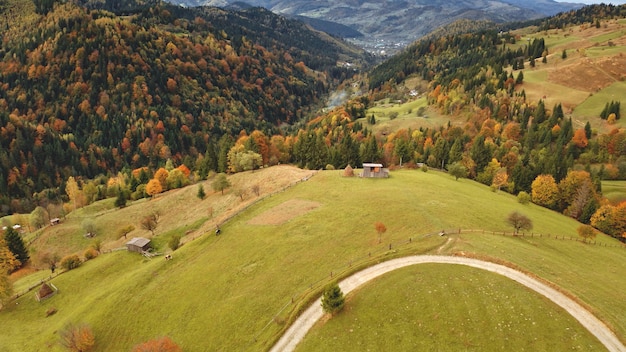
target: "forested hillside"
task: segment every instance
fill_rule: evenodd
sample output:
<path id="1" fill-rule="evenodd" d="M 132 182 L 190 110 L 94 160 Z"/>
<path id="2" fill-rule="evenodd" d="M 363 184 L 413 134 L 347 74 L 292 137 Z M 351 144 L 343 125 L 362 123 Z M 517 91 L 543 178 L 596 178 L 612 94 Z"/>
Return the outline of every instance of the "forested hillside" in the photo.
<path id="1" fill-rule="evenodd" d="M 626 129 L 620 128 L 621 102 L 614 100 L 605 101 L 587 120 L 572 120 L 572 105 L 565 107 L 559 102 L 548 106 L 543 99 L 534 100 L 527 97 L 526 89 L 534 85 L 526 83 L 525 75 L 537 74 L 551 62 L 567 67 L 572 77 L 558 77 L 561 71 L 550 71 L 561 81 L 574 81 L 593 60 L 585 55 L 585 45 L 595 49 L 602 56 L 597 68 L 588 69 L 600 77 L 610 76 L 609 82 L 615 82 L 617 92 L 626 76 L 623 63 L 624 42 L 619 40 L 626 11 L 626 6 L 598 5 L 548 19 L 540 25 L 556 28 L 552 23 L 558 18 L 566 39 L 575 32 L 590 33 L 591 39 L 571 39 L 573 49 L 568 59 L 566 50 L 551 53 L 546 43 L 550 34 L 529 27 L 520 32 L 503 32 L 496 28 L 427 38 L 416 43 L 399 55 L 383 63 L 369 73 L 370 93 L 311 121 L 306 129 L 299 131 L 292 148 L 291 160 L 303 167 L 311 168 L 359 166 L 364 162 L 381 162 L 392 167 L 424 165 L 447 170 L 457 177 L 467 177 L 490 186 L 496 191 L 503 190 L 568 215 L 584 223 L 590 223 L 605 232 L 620 238 L 626 230 L 626 218 L 620 215 L 621 208 L 602 201 L 600 181 L 604 179 L 626 179 Z M 378 116 L 367 112 L 374 102 L 385 99 L 400 103 L 405 99 L 413 99 L 405 85 L 408 78 L 420 80 L 428 87 L 424 95 L 430 110 L 441 116 L 447 116 L 450 122 L 440 127 L 400 128 L 396 130 L 375 133 Z M 604 86 L 588 81 L 589 96 L 599 93 Z M 521 33 L 534 34 L 524 41 Z M 418 112 L 412 119 L 426 119 Z M 576 93 L 580 92 L 566 86 L 558 86 Z M 592 128 L 592 123 L 603 128 Z"/>
<path id="2" fill-rule="evenodd" d="M 47 197 L 55 198 L 69 176 L 92 178 L 100 174 L 114 174 L 121 170 L 146 166 L 155 168 L 170 160 L 179 165 L 184 163 L 193 168 L 197 159 L 210 150 L 219 150 L 218 141 L 223 136 L 237 135 L 243 130 L 277 133 L 279 126 L 299 121 L 329 88 L 335 79 L 344 79 L 353 72 L 337 66 L 339 58 L 357 61 L 362 53 L 308 31 L 304 25 L 291 22 L 260 9 L 235 13 L 216 9 L 188 10 L 172 6 L 150 7 L 124 18 L 103 10 L 90 10 L 71 4 L 42 6 L 38 1 L 37 11 L 41 14 L 30 27 L 10 28 L 3 36 L 0 48 L 0 187 L 2 212 L 29 211 L 34 205 L 31 199 L 34 194 L 48 188 Z"/>

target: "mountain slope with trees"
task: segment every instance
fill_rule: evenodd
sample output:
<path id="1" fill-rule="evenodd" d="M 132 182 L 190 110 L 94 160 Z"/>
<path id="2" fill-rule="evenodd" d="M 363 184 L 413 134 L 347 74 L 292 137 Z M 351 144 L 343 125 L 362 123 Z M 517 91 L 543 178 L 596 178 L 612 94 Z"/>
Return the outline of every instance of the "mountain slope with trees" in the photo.
<path id="1" fill-rule="evenodd" d="M 354 73 L 337 65 L 337 61 L 364 58 L 362 52 L 310 31 L 306 27 L 259 9 L 236 13 L 222 10 L 192 11 L 170 6 L 146 8 L 130 17 L 119 17 L 103 10 L 88 10 L 69 3 L 44 9 L 36 25 L 25 33 L 6 31 L 0 47 L 0 141 L 0 192 L 3 212 L 28 211 L 33 208 L 33 194 L 50 188 L 45 197 L 55 199 L 59 194 L 55 189 L 71 176 L 91 178 L 124 169 L 163 164 L 170 158 L 178 165 L 184 162 L 192 168 L 198 158 L 218 147 L 221 136 L 237 135 L 242 130 L 260 130 L 277 134 L 280 126 L 294 123 L 302 119 L 336 81 Z"/>

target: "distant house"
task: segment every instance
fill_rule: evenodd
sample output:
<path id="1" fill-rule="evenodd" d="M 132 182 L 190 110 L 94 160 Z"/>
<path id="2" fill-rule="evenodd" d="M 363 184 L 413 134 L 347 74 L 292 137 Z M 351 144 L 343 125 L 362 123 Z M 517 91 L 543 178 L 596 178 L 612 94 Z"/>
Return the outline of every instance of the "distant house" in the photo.
<path id="1" fill-rule="evenodd" d="M 136 237 L 127 242 L 126 245 L 128 251 L 141 253 L 150 249 L 150 240 L 142 237 Z"/>
<path id="2" fill-rule="evenodd" d="M 361 175 L 361 177 L 375 178 L 384 178 L 389 177 L 389 169 L 385 168 L 384 169 L 382 164 L 374 163 L 363 163 L 363 171 Z"/>
<path id="3" fill-rule="evenodd" d="M 58 218 L 54 218 L 50 220 L 50 223 L 52 226 L 60 224 L 61 220 Z"/>

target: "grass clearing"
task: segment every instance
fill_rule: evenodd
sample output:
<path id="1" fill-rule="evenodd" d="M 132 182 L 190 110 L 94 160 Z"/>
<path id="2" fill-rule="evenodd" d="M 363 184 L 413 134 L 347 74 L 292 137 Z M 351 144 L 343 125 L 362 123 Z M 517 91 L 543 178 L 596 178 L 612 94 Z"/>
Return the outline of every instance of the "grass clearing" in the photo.
<path id="1" fill-rule="evenodd" d="M 532 219 L 535 232 L 575 236 L 578 222 L 533 204 L 521 205 L 513 195 L 491 192 L 489 187 L 464 179 L 458 180 L 440 172 L 411 170 L 396 171 L 387 179 L 344 178 L 338 170 L 319 172 L 307 181 L 256 203 L 245 204 L 248 209 L 221 225 L 221 236 L 212 235 L 212 218 L 193 233 L 209 233 L 186 243 L 174 253 L 171 262 L 159 257 L 149 260 L 135 253 L 119 252 L 102 255 L 78 268 L 52 280 L 62 293 L 43 303 L 36 303 L 30 293 L 0 312 L 0 324 L 6 329 L 0 336 L 0 343 L 7 351 L 42 350 L 60 351 L 56 332 L 69 322 L 90 324 L 95 332 L 98 351 L 126 351 L 137 343 L 165 335 L 169 336 L 185 350 L 257 351 L 267 349 L 299 310 L 318 295 L 324 284 L 339 277 L 385 259 L 410 254 L 433 253 L 445 243 L 445 237 L 423 235 L 446 229 L 470 228 L 500 231 L 507 229 L 506 216 L 515 209 Z M 622 337 L 626 336 L 626 304 L 615 296 L 626 291 L 626 281 L 615 272 L 623 263 L 624 249 L 587 246 L 579 242 L 544 238 L 531 240 L 489 235 L 458 235 L 454 245 L 446 246 L 446 253 L 463 252 L 510 262 L 561 286 L 598 312 Z M 208 204 L 225 211 L 243 203 L 231 194 L 215 196 L 211 201 L 191 201 L 198 187 L 192 186 L 142 204 L 142 209 L 162 204 L 170 207 L 157 236 L 166 237 L 170 230 L 191 226 L 206 214 Z M 255 225 L 251 220 L 294 199 L 314 202 L 320 205 L 276 225 Z M 241 184 L 259 182 L 265 188 L 273 181 L 261 182 L 266 176 L 263 172 L 243 174 L 232 180 Z M 138 210 L 123 209 L 109 213 L 124 224 Z M 373 224 L 381 220 L 387 228 L 380 244 Z M 268 172 L 300 174 L 303 170 L 283 166 Z M 600 235 L 598 242 L 616 245 L 616 240 Z M 50 306 L 59 309 L 54 316 L 46 318 L 45 313 Z M 182 222 L 184 214 L 196 220 Z"/>
<path id="2" fill-rule="evenodd" d="M 622 202 L 626 201 L 626 181 L 622 181 L 602 180 L 602 192 L 603 196 L 607 198 L 612 204 L 616 205 Z"/>
<path id="3" fill-rule="evenodd" d="M 399 351 L 419 350 L 492 351 L 510 350 L 513 345 L 516 350 L 551 351 L 561 350 L 600 351 L 605 348 L 570 315 L 547 299 L 511 280 L 493 273 L 457 265 L 433 264 L 420 264 L 394 271 L 366 284 L 355 294 L 348 295 L 344 311 L 325 322 L 317 324 L 298 347 L 296 351 L 317 351 L 324 350 L 343 351 L 388 350 L 390 346 Z"/>
<path id="4" fill-rule="evenodd" d="M 618 120 L 616 124 L 612 126 L 607 124 L 604 120 L 600 119 L 600 115 L 607 102 L 614 101 L 620 101 L 621 97 L 625 96 L 626 92 L 626 82 L 615 82 L 615 83 L 590 96 L 575 108 L 572 114 L 573 118 L 586 120 L 590 121 L 592 127 L 596 128 L 602 131 L 607 132 L 614 128 L 621 127 L 626 127 L 626 122 L 622 119 Z M 621 106 L 621 113 L 623 117 L 626 112 L 626 107 Z"/>

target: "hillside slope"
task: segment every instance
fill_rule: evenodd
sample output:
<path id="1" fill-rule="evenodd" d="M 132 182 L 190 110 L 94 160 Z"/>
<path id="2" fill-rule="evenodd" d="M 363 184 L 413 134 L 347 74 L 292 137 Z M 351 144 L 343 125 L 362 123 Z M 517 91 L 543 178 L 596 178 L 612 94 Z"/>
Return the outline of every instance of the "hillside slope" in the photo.
<path id="1" fill-rule="evenodd" d="M 34 207 L 33 194 L 49 188 L 53 198 L 59 195 L 57 187 L 71 175 L 88 178 L 144 166 L 156 167 L 171 159 L 178 165 L 184 160 L 192 170 L 196 160 L 212 148 L 219 150 L 218 141 L 223 135 L 237 136 L 241 131 L 260 130 L 273 133 L 304 118 L 330 88 L 355 73 L 339 65 L 344 61 L 367 64 L 367 56 L 356 48 L 326 35 L 311 30 L 301 23 L 288 20 L 261 9 L 237 12 L 215 9 L 187 10 L 168 5 L 149 8 L 128 16 L 117 16 L 109 12 L 86 9 L 66 3 L 41 17 L 30 12 L 29 17 L 37 19 L 29 26 L 14 26 L 4 33 L 0 48 L 0 212 L 30 212 Z"/>
<path id="2" fill-rule="evenodd" d="M 0 344 L 10 351 L 57 346 L 57 332 L 68 323 L 87 323 L 93 327 L 98 351 L 127 350 L 137 343 L 160 336 L 169 336 L 185 350 L 260 350 L 268 348 L 295 312 L 329 280 L 328 274 L 342 275 L 370 262 L 368 254 L 376 261 L 405 254 L 435 251 L 447 242 L 447 238 L 426 235 L 445 229 L 467 228 L 505 231 L 507 214 L 515 209 L 532 218 L 535 233 L 575 236 L 578 222 L 535 205 L 520 205 L 514 197 L 467 180 L 460 181 L 439 172 L 400 171 L 383 180 L 341 177 L 340 171 L 324 171 L 288 190 L 254 205 L 222 226 L 222 235 L 207 234 L 187 243 L 173 254 L 173 260 L 166 261 L 159 257 L 149 261 L 136 253 L 118 252 L 103 255 L 51 281 L 62 291 L 56 297 L 39 304 L 28 294 L 0 313 L 0 323 L 8 329 L 0 337 Z M 617 298 L 626 287 L 626 283 L 614 268 L 623 262 L 624 249 L 613 239 L 601 235 L 597 240 L 610 246 L 594 246 L 551 238 L 505 237 L 473 233 L 459 235 L 446 252 L 476 256 L 511 263 L 561 287 L 589 306 L 621 336 L 626 336 L 625 302 Z M 380 244 L 372 224 L 383 220 L 388 229 Z M 180 204 L 174 192 L 158 201 Z M 45 318 L 45 311 L 51 307 L 59 309 L 55 315 Z M 106 216 L 120 217 L 123 212 L 119 211 Z M 269 218 L 282 218 L 277 222 L 269 222 Z M 174 213 L 180 208 L 168 208 Z"/>

